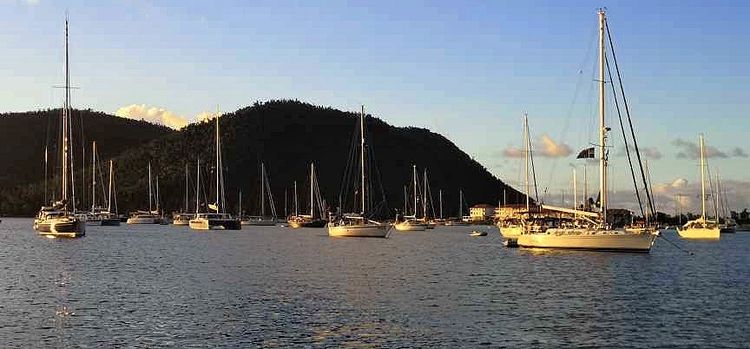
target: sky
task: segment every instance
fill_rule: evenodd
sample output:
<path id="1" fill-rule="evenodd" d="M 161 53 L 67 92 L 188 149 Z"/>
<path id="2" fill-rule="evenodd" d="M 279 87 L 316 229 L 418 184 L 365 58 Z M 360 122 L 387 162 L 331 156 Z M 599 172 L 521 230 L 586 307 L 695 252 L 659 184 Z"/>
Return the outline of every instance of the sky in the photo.
<path id="1" fill-rule="evenodd" d="M 575 166 L 581 191 L 584 160 L 575 160 L 576 153 L 596 142 L 596 85 L 595 81 L 597 8 L 605 6 L 641 151 L 647 157 L 658 208 L 669 213 L 677 210 L 675 195 L 689 211 L 698 208 L 699 168 L 695 150 L 699 133 L 705 133 L 711 173 L 720 173 L 731 209 L 750 207 L 750 123 L 746 120 L 750 66 L 750 1 L 302 1 L 94 1 L 0 0 L 0 80 L 0 111 L 26 111 L 60 106 L 63 93 L 51 87 L 63 83 L 63 29 L 66 10 L 70 17 L 71 80 L 75 87 L 73 107 L 94 109 L 121 116 L 158 121 L 176 127 L 204 118 L 217 108 L 230 111 L 269 99 L 294 99 L 353 112 L 364 104 L 368 112 L 395 126 L 422 126 L 447 137 L 499 178 L 516 187 L 522 187 L 522 116 L 528 113 L 540 195 L 545 202 L 569 205 Z M 612 104 L 608 104 L 608 124 L 612 126 L 610 156 L 610 185 L 615 203 L 626 206 L 633 201 L 632 185 Z M 597 187 L 596 163 L 587 164 L 589 194 Z"/>

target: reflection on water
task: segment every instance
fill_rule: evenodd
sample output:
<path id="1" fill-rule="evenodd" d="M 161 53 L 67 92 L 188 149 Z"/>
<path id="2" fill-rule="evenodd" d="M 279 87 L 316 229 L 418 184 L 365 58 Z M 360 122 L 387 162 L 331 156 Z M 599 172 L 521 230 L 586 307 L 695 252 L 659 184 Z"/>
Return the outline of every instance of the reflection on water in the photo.
<path id="1" fill-rule="evenodd" d="M 667 231 L 667 238 L 695 253 L 692 257 L 658 240 L 651 254 L 641 254 L 511 249 L 504 248 L 495 229 L 487 237 L 468 237 L 471 227 L 444 227 L 424 232 L 393 232 L 390 239 L 328 239 L 325 229 L 291 229 L 260 226 L 236 232 L 194 232 L 185 227 L 153 226 L 90 227 L 82 239 L 43 239 L 31 231 L 31 220 L 5 219 L 0 224 L 0 335 L 4 347 L 162 347 L 217 346 L 240 347 L 474 347 L 482 345 L 490 347 L 645 347 L 652 346 L 745 347 L 749 339 L 747 322 L 750 309 L 750 234 L 723 235 L 719 244 L 683 241 Z"/>

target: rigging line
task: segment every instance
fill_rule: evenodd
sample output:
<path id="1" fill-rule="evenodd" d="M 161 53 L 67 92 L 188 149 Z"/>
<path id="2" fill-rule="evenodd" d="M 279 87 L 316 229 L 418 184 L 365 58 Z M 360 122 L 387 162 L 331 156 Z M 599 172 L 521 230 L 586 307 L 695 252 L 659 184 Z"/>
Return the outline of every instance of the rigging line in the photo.
<path id="1" fill-rule="evenodd" d="M 616 108 L 617 113 L 626 153 L 633 182 L 636 196 L 639 206 L 640 211 L 642 216 L 645 217 L 642 201 L 641 199 L 636 177 L 631 158 L 628 140 L 626 136 L 625 129 L 623 123 L 622 116 L 617 95 L 614 84 L 611 83 L 610 85 L 612 89 L 614 101 Z M 607 58 L 605 61 L 610 82 L 613 81 L 610 66 Z M 648 187 L 645 189 L 648 190 Z"/>
<path id="2" fill-rule="evenodd" d="M 689 255 L 694 255 L 694 252 L 691 251 L 683 248 L 674 242 L 666 238 L 663 234 L 659 234 L 658 237 L 661 238 L 677 249 L 688 254 Z"/>
<path id="3" fill-rule="evenodd" d="M 629 125 L 640 170 L 641 178 L 646 189 L 646 194 L 648 202 L 648 206 L 652 216 L 655 216 L 655 213 L 653 201 L 646 178 L 636 137 L 629 110 L 629 105 L 625 96 L 621 75 L 616 57 L 615 51 L 610 32 L 607 20 L 605 18 L 605 26 L 607 33 L 610 49 L 611 47 L 613 61 L 617 75 L 621 94 L 622 96 Z"/>
<path id="4" fill-rule="evenodd" d="M 533 151 L 529 151 L 529 155 L 530 159 L 532 175 L 533 179 L 535 195 L 535 202 L 538 206 L 539 204 L 539 198 L 537 182 L 535 170 L 534 160 L 533 155 Z M 530 150 L 531 148 L 531 137 L 530 130 L 527 130 L 528 135 L 527 140 L 528 144 L 526 145 Z"/>

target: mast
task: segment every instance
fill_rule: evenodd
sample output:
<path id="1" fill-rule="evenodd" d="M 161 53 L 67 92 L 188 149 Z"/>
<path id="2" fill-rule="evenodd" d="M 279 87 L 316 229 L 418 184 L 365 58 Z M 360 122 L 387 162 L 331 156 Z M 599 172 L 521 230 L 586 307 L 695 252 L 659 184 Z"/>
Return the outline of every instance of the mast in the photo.
<path id="1" fill-rule="evenodd" d="M 299 216 L 298 203 L 297 187 L 297 183 L 295 180 L 294 182 L 294 202 L 295 212 L 295 216 Z"/>
<path id="2" fill-rule="evenodd" d="M 265 202 L 264 204 L 265 197 L 264 199 L 265 193 L 265 169 L 263 161 L 261 164 L 261 217 L 265 217 Z"/>
<path id="3" fill-rule="evenodd" d="M 404 199 L 404 207 L 403 214 L 405 217 L 408 213 L 408 202 L 407 185 L 404 185 L 403 189 Z"/>
<path id="4" fill-rule="evenodd" d="M 361 147 L 360 146 L 361 178 L 361 213 L 364 217 L 365 212 L 366 200 L 366 189 L 365 180 L 366 182 L 365 173 L 365 143 L 364 120 L 364 105 L 361 106 L 360 123 Z"/>
<path id="5" fill-rule="evenodd" d="M 440 216 L 441 220 L 443 217 L 443 208 L 442 193 L 442 189 L 440 189 L 439 192 L 439 200 Z"/>
<path id="6" fill-rule="evenodd" d="M 422 207 L 423 207 L 423 218 L 426 222 L 427 218 L 427 192 L 428 188 L 427 183 L 427 168 L 424 169 L 423 184 Z"/>
<path id="7" fill-rule="evenodd" d="M 185 207 L 184 211 L 186 214 L 189 210 L 189 200 L 188 196 L 189 186 L 188 164 L 186 161 L 185 166 Z"/>
<path id="8" fill-rule="evenodd" d="M 199 213 L 199 209 L 200 205 L 199 201 L 200 195 L 199 196 L 200 178 L 200 158 L 197 159 L 197 164 L 196 169 L 197 167 L 196 184 L 196 207 L 195 211 L 196 215 Z"/>
<path id="9" fill-rule="evenodd" d="M 239 202 L 238 213 L 240 220 L 242 217 L 242 192 L 243 191 L 239 190 Z"/>
<path id="10" fill-rule="evenodd" d="M 95 207 L 96 187 L 96 143 L 97 142 L 93 141 L 92 150 L 92 202 L 91 211 L 93 212 Z"/>
<path id="11" fill-rule="evenodd" d="M 576 212 L 575 216 L 577 217 L 577 213 L 578 207 L 577 202 L 578 198 L 577 193 L 577 183 L 576 170 L 574 167 L 573 170 L 573 208 Z"/>
<path id="12" fill-rule="evenodd" d="M 47 189 L 48 183 L 47 184 L 48 177 L 48 148 L 46 144 L 45 146 L 44 161 L 44 205 L 48 205 L 48 187 Z"/>
<path id="13" fill-rule="evenodd" d="M 717 222 L 718 225 L 719 221 L 719 206 L 720 202 L 719 181 L 719 176 L 718 171 L 715 176 L 715 184 L 716 182 L 714 199 L 715 203 L 714 208 L 715 214 L 715 218 Z"/>
<path id="14" fill-rule="evenodd" d="M 607 160 L 605 144 L 607 128 L 605 124 L 605 59 L 606 61 L 604 39 L 605 41 L 605 24 L 606 18 L 604 9 L 599 9 L 598 13 L 599 21 L 599 99 L 599 149 L 600 185 L 600 205 L 602 212 L 602 223 L 605 227 L 607 223 L 608 194 L 607 196 Z"/>
<path id="15" fill-rule="evenodd" d="M 414 188 L 413 192 L 414 212 L 413 210 L 414 216 L 415 220 L 416 219 L 417 209 L 417 183 L 416 166 L 417 165 L 413 164 L 413 188 Z"/>
<path id="16" fill-rule="evenodd" d="M 149 201 L 149 213 L 152 213 L 152 192 L 151 173 L 151 163 L 149 160 L 148 167 L 148 177 Z"/>
<path id="17" fill-rule="evenodd" d="M 157 173 L 156 178 L 156 198 L 155 196 L 156 202 L 156 212 L 160 214 L 159 189 L 159 177 Z"/>
<path id="18" fill-rule="evenodd" d="M 220 176 L 219 172 L 221 171 L 220 157 L 219 152 L 220 154 L 219 131 L 219 116 L 217 112 L 216 119 L 216 133 L 215 137 L 216 165 L 216 172 L 215 170 L 216 178 L 216 203 L 217 213 L 221 212 L 219 207 L 220 203 L 220 182 L 219 180 Z"/>
<path id="19" fill-rule="evenodd" d="M 462 220 L 463 218 L 463 214 L 462 210 L 463 204 L 463 193 L 461 189 L 459 191 L 459 216 L 458 218 Z"/>
<path id="20" fill-rule="evenodd" d="M 705 220 L 706 214 L 705 199 L 706 201 L 705 184 L 705 170 L 704 147 L 704 139 L 703 134 L 699 135 L 700 152 L 700 156 L 701 178 L 701 196 L 702 198 L 701 203 L 702 211 L 701 219 Z"/>
<path id="21" fill-rule="evenodd" d="M 109 176 L 108 197 L 108 206 L 107 211 L 108 213 L 112 213 L 112 201 L 113 181 L 114 177 L 113 176 L 113 160 L 110 160 L 109 172 Z"/>
<path id="22" fill-rule="evenodd" d="M 530 201 L 529 194 L 530 196 L 529 177 L 529 160 L 530 152 L 529 145 L 530 139 L 529 141 L 528 119 L 528 115 L 524 112 L 524 136 L 525 158 L 525 181 L 526 203 L 526 211 L 528 212 L 530 209 Z"/>
<path id="23" fill-rule="evenodd" d="M 68 132 L 69 102 L 70 95 L 69 52 L 68 42 L 69 38 L 68 27 L 68 18 L 66 14 L 65 25 L 65 96 L 62 117 L 62 157 L 63 160 L 61 172 L 62 188 L 62 193 L 61 200 L 66 203 L 65 206 L 67 209 L 68 187 L 67 189 L 68 163 Z"/>
<path id="24" fill-rule="evenodd" d="M 311 162 L 311 166 L 310 185 L 310 205 L 311 205 L 310 209 L 310 213 L 311 219 L 313 218 L 314 214 L 314 163 Z"/>

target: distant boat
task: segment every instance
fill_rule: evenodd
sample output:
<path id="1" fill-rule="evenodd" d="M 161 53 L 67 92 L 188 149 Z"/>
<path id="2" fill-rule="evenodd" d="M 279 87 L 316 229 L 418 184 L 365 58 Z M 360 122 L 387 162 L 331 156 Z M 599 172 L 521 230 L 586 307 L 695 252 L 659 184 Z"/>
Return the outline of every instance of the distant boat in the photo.
<path id="1" fill-rule="evenodd" d="M 96 185 L 97 169 L 99 168 L 98 159 L 98 155 L 95 140 L 92 145 L 92 206 L 90 210 L 86 215 L 86 225 L 105 226 L 120 226 L 120 220 L 116 213 L 112 213 L 112 205 L 111 205 L 113 186 L 113 163 L 110 159 L 109 176 L 109 189 L 107 197 L 105 197 L 107 208 L 96 205 L 97 191 Z"/>
<path id="2" fill-rule="evenodd" d="M 310 163 L 310 211 L 309 215 L 300 215 L 297 211 L 297 204 L 296 181 L 295 184 L 295 214 L 288 219 L 289 226 L 293 228 L 300 228 L 304 227 L 313 228 L 321 228 L 326 226 L 327 222 L 325 218 L 325 206 L 318 184 L 314 163 Z M 319 209 L 317 212 L 319 213 L 316 217 L 316 202 Z"/>
<path id="3" fill-rule="evenodd" d="M 186 162 L 185 167 L 185 188 L 184 207 L 182 212 L 173 213 L 172 217 L 173 225 L 182 226 L 187 226 L 192 218 L 194 218 L 195 215 L 191 213 L 188 213 L 189 209 L 189 176 L 188 165 Z"/>
<path id="4" fill-rule="evenodd" d="M 370 218 L 373 212 L 368 212 L 368 196 L 371 186 L 366 175 L 376 171 L 368 171 L 368 157 L 365 127 L 365 121 L 364 106 L 362 106 L 359 121 L 359 144 L 358 148 L 354 142 L 350 154 L 350 163 L 347 167 L 359 165 L 359 183 L 353 183 L 355 199 L 358 195 L 362 203 L 358 213 L 342 213 L 344 203 L 342 199 L 343 193 L 348 190 L 347 185 L 348 180 L 354 178 L 347 178 L 349 173 L 345 174 L 344 184 L 342 184 L 341 193 L 339 199 L 339 216 L 328 224 L 328 230 L 329 236 L 336 237 L 371 237 L 386 238 L 390 230 L 389 224 L 376 221 Z M 357 147 L 359 151 L 359 159 L 354 155 Z"/>
<path id="5" fill-rule="evenodd" d="M 62 162 L 60 180 L 61 178 L 61 199 L 50 206 L 42 206 L 33 224 L 33 228 L 41 235 L 52 237 L 80 237 L 85 235 L 85 219 L 82 219 L 74 214 L 75 209 L 69 210 L 68 203 L 68 182 L 73 176 L 72 162 L 71 160 L 72 154 L 70 150 L 72 146 L 72 142 L 69 137 L 72 136 L 70 98 L 70 80 L 68 46 L 68 20 L 66 17 L 65 26 L 65 99 L 61 117 L 61 152 Z"/>
<path id="6" fill-rule="evenodd" d="M 463 192 L 460 188 L 459 193 L 459 213 L 458 218 L 450 218 L 445 221 L 444 226 L 468 226 L 470 225 L 463 215 L 464 197 Z"/>
<path id="7" fill-rule="evenodd" d="M 600 75 L 598 80 L 599 88 L 599 139 L 600 201 L 600 211 L 597 217 L 578 220 L 571 226 L 560 226 L 533 233 L 525 232 L 518 236 L 517 241 L 518 246 L 529 248 L 568 249 L 581 249 L 603 251 L 649 252 L 658 234 L 658 230 L 647 227 L 640 229 L 622 229 L 612 228 L 607 221 L 608 198 L 607 179 L 607 167 L 606 134 L 609 129 L 605 123 L 605 58 L 605 38 L 606 18 L 604 10 L 600 9 L 598 13 L 599 21 L 599 71 Z"/>
<path id="8" fill-rule="evenodd" d="M 215 119 L 216 129 L 215 138 L 216 168 L 216 181 L 216 191 L 215 204 L 207 204 L 209 211 L 215 212 L 198 212 L 199 203 L 200 171 L 200 161 L 198 161 L 198 175 L 196 181 L 196 213 L 194 218 L 189 221 L 189 228 L 197 230 L 241 230 L 240 218 L 236 218 L 225 212 L 224 184 L 223 169 L 223 164 L 221 150 L 220 132 L 219 123 L 220 118 L 217 114 Z"/>
<path id="9" fill-rule="evenodd" d="M 261 163 L 260 202 L 261 208 L 260 215 L 256 216 L 243 217 L 241 223 L 242 225 L 257 226 L 275 226 L 277 223 L 277 216 L 273 196 L 270 189 L 270 185 L 264 163 Z M 266 200 L 268 201 L 270 208 L 270 216 L 266 216 Z"/>
<path id="10" fill-rule="evenodd" d="M 489 234 L 485 231 L 483 231 L 474 230 L 468 235 L 475 237 L 486 236 Z"/>
<path id="11" fill-rule="evenodd" d="M 119 226 L 121 222 L 117 209 L 116 198 L 114 172 L 114 165 L 113 160 L 109 160 L 109 181 L 108 190 L 107 207 L 106 211 L 100 212 L 101 222 L 101 226 Z M 113 208 L 113 201 L 114 203 L 114 211 Z"/>
<path id="12" fill-rule="evenodd" d="M 524 142 L 524 164 L 525 172 L 524 176 L 526 205 L 524 215 L 529 215 L 531 211 L 530 200 L 530 182 L 529 177 L 530 169 L 534 167 L 529 164 L 533 164 L 531 156 L 531 144 L 528 120 L 528 115 L 524 113 L 523 126 L 524 130 L 523 134 Z M 522 217 L 513 217 L 506 219 L 499 220 L 496 224 L 501 234 L 504 239 L 517 239 L 525 230 L 529 223 Z"/>
<path id="13" fill-rule="evenodd" d="M 709 239 L 716 240 L 720 239 L 720 227 L 717 221 L 708 219 L 706 213 L 706 204 L 705 171 L 706 165 L 705 161 L 704 138 L 702 134 L 699 136 L 700 150 L 701 182 L 701 201 L 702 213 L 700 217 L 694 220 L 689 221 L 681 227 L 678 227 L 678 233 L 680 237 L 687 239 Z"/>
<path id="14" fill-rule="evenodd" d="M 135 212 L 132 212 L 130 216 L 127 220 L 127 224 L 162 224 L 162 219 L 159 209 L 158 197 L 156 201 L 157 201 L 156 210 L 154 211 L 152 207 L 153 204 L 152 199 L 152 182 L 151 163 L 149 160 L 148 167 L 148 197 L 149 207 L 148 211 L 144 210 L 139 210 Z"/>
<path id="15" fill-rule="evenodd" d="M 423 221 L 417 218 L 418 196 L 417 189 L 418 191 L 417 174 L 416 165 L 413 165 L 413 214 L 409 216 L 404 216 L 402 221 L 394 223 L 394 228 L 399 231 L 423 231 L 427 229 L 427 224 Z M 405 191 L 405 209 L 406 207 L 406 195 Z"/>

